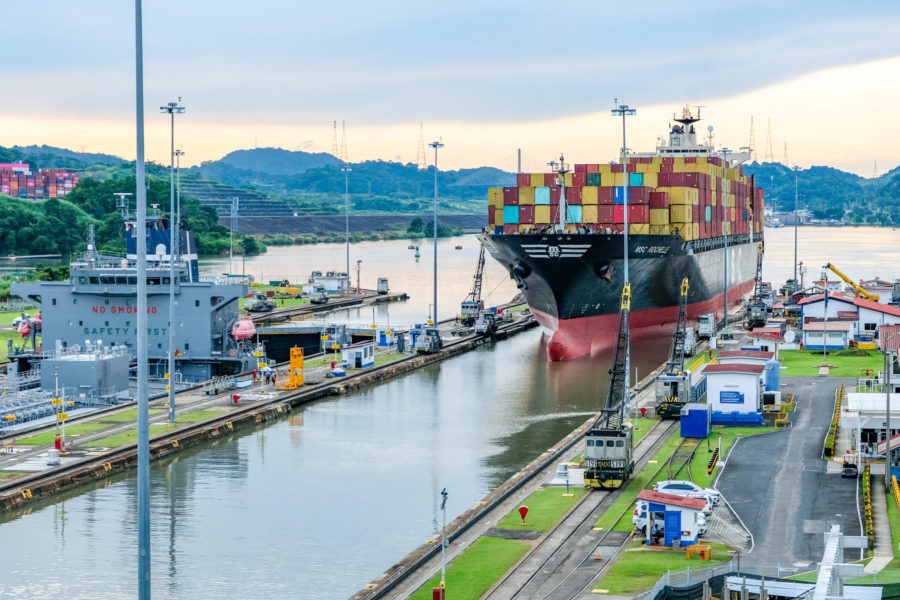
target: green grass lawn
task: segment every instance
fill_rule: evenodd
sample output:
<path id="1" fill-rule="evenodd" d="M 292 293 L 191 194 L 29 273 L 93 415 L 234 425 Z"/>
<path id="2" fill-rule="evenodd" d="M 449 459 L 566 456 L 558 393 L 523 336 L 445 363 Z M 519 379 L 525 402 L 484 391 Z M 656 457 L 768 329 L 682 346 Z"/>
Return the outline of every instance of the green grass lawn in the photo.
<path id="1" fill-rule="evenodd" d="M 623 492 L 595 524 L 596 528 L 607 530 L 613 527 L 621 514 L 634 502 L 637 495 L 642 489 L 650 483 L 654 473 L 668 457 L 672 455 L 682 439 L 675 433 L 669 439 L 652 460 L 642 471 L 632 476 Z M 625 531 L 632 528 L 631 519 L 626 515 L 620 523 L 620 527 L 626 527 Z M 665 468 L 662 474 L 666 474 Z"/>
<path id="2" fill-rule="evenodd" d="M 0 479 L 4 479 L 11 480 L 28 474 L 29 473 L 17 471 L 0 471 Z"/>
<path id="3" fill-rule="evenodd" d="M 196 423 L 210 419 L 216 418 L 224 415 L 228 413 L 228 411 L 213 410 L 201 410 L 178 415 L 176 415 L 176 423 L 181 424 Z"/>
<path id="4" fill-rule="evenodd" d="M 336 354 L 329 352 L 326 357 L 318 358 L 304 361 L 304 368 L 308 369 L 321 368 L 326 366 L 330 366 L 333 360 L 336 366 L 341 366 L 342 356 L 340 352 Z M 395 361 L 399 359 L 409 357 L 409 354 L 391 353 L 380 354 L 376 353 L 374 360 L 374 366 L 380 366 L 387 363 Z"/>
<path id="5" fill-rule="evenodd" d="M 71 438 L 102 429 L 109 426 L 107 424 L 99 423 L 77 423 L 79 424 L 68 425 L 65 432 L 67 440 L 71 440 Z M 53 444 L 56 435 L 56 431 L 48 431 L 37 435 L 15 441 L 17 445 L 49 445 Z"/>
<path id="6" fill-rule="evenodd" d="M 580 480 L 570 484 L 571 497 L 562 496 L 566 493 L 565 487 L 550 486 L 534 492 L 521 504 L 528 507 L 529 511 L 526 518 L 526 524 L 522 526 L 522 521 L 517 507 L 508 514 L 497 524 L 498 528 L 514 530 L 523 530 L 546 531 L 556 524 L 559 519 L 588 491 Z"/>
<path id="7" fill-rule="evenodd" d="M 669 570 L 679 570 L 687 567 L 700 568 L 729 561 L 734 553 L 727 545 L 712 542 L 712 559 L 708 561 L 700 561 L 698 554 L 688 561 L 684 549 L 649 550 L 639 541 L 634 541 L 598 584 L 594 591 L 612 594 L 629 594 L 649 589 Z"/>
<path id="8" fill-rule="evenodd" d="M 650 431 L 655 424 L 660 420 L 656 418 L 639 417 L 632 419 L 633 427 L 633 445 L 636 446 L 646 433 Z"/>
<path id="9" fill-rule="evenodd" d="M 10 331 L 0 331 L 0 356 L 5 357 L 7 356 L 7 340 L 13 339 L 14 348 L 20 348 L 22 345 L 22 337 L 17 331 L 14 330 Z M 37 344 L 41 345 L 41 336 L 37 335 Z M 28 346 L 30 349 L 30 340 Z"/>
<path id="10" fill-rule="evenodd" d="M 721 435 L 721 461 L 724 459 L 735 440 L 741 437 L 746 437 L 777 430 L 773 427 L 723 427 L 715 426 L 709 437 L 709 448 L 714 450 L 718 445 L 718 439 Z M 707 444 L 706 440 L 702 440 L 689 466 L 692 477 L 688 477 L 684 469 L 679 472 L 678 479 L 691 479 L 699 485 L 705 487 L 710 486 L 718 471 L 718 467 L 714 468 L 711 474 L 707 474 L 707 464 L 712 455 L 707 449 Z"/>
<path id="11" fill-rule="evenodd" d="M 892 540 L 891 545 L 893 552 L 894 558 L 887 566 L 887 567 L 877 574 L 875 581 L 880 584 L 893 583 L 900 583 L 900 550 L 897 545 L 900 540 L 900 513 L 897 508 L 892 492 L 886 493 L 887 511 L 890 525 L 890 529 Z M 861 583 L 872 583 L 873 578 L 870 576 L 846 580 L 848 584 Z M 876 523 L 876 536 L 878 532 Z"/>
<path id="12" fill-rule="evenodd" d="M 99 440 L 89 442 L 90 447 L 102 447 L 115 448 L 123 445 L 132 444 L 137 442 L 137 429 L 129 431 L 99 439 Z M 159 425 L 155 424 L 149 426 L 150 438 L 174 430 L 165 425 Z"/>
<path id="13" fill-rule="evenodd" d="M 98 420 L 103 423 L 114 423 L 137 422 L 137 408 L 126 410 L 118 413 L 101 416 Z M 164 409 L 158 408 L 148 410 L 150 415 L 158 414 L 164 412 Z"/>
<path id="14" fill-rule="evenodd" d="M 455 600 L 477 600 L 514 564 L 528 551 L 529 545 L 519 541 L 485 537 L 481 537 L 450 563 L 446 571 L 446 596 Z M 439 586 L 440 574 L 437 574 L 411 596 L 411 600 L 432 600 L 432 589 Z"/>
<path id="15" fill-rule="evenodd" d="M 282 299 L 278 298 L 270 298 L 275 304 L 277 309 L 309 304 L 310 302 L 308 298 L 286 298 Z M 239 298 L 239 307 L 242 311 L 245 302 L 249 298 Z"/>
<path id="16" fill-rule="evenodd" d="M 862 369 L 870 369 L 876 372 L 882 368 L 884 362 L 883 353 L 873 350 L 865 351 L 865 356 L 845 355 L 841 352 L 829 352 L 825 358 L 822 353 L 816 353 L 805 350 L 788 351 L 783 350 L 778 353 L 782 364 L 781 375 L 818 377 L 818 366 L 826 363 L 835 367 L 829 370 L 829 377 L 860 377 Z"/>

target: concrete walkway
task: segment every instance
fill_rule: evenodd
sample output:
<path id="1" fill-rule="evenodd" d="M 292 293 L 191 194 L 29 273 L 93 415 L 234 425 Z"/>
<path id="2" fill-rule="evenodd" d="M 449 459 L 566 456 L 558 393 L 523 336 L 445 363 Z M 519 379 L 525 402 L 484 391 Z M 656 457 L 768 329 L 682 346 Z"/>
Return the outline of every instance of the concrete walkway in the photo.
<path id="1" fill-rule="evenodd" d="M 889 507 L 887 497 L 883 492 L 885 488 L 884 476 L 872 476 L 871 480 L 872 490 L 872 505 L 875 530 L 875 542 L 874 557 L 866 566 L 864 570 L 867 575 L 879 572 L 887 566 L 893 559 L 893 543 L 891 537 L 890 523 L 887 510 L 896 508 Z"/>

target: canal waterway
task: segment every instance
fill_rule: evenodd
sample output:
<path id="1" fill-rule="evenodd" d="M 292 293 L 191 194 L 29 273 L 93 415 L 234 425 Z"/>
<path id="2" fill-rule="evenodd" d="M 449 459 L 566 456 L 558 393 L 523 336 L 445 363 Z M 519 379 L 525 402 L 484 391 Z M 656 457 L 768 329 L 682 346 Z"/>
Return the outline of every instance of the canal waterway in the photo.
<path id="1" fill-rule="evenodd" d="M 603 406 L 609 356 L 602 355 L 561 363 L 546 362 L 541 332 L 533 329 L 514 338 L 456 357 L 362 392 L 301 407 L 290 418 L 153 467 L 151 500 L 153 590 L 155 598 L 347 598 L 438 530 L 440 489 L 447 487 L 449 522 Z M 135 596 L 136 566 L 135 479 L 127 477 L 0 519 L 0 598 L 119 598 Z M 820 266 L 831 260 L 852 277 L 894 277 L 898 235 L 889 229 L 800 229 L 801 259 Z M 351 246 L 363 256 L 363 287 L 372 287 L 377 276 L 388 276 L 393 290 L 410 292 L 410 302 L 393 304 L 381 317 L 397 322 L 422 319 L 431 301 L 431 271 L 427 245 L 417 266 L 405 242 L 373 242 Z M 261 280 L 306 277 L 308 270 L 342 268 L 344 247 L 338 244 L 296 248 L 271 248 L 269 254 L 246 261 L 247 269 Z M 442 241 L 439 316 L 451 316 L 470 285 L 478 247 L 472 236 Z M 793 260 L 793 229 L 767 230 L 766 276 L 779 284 L 790 273 Z M 484 290 L 498 295 L 489 304 L 504 302 L 516 291 L 501 269 L 488 257 Z M 668 342 L 634 344 L 634 365 L 644 374 L 664 360 Z M 203 266 L 211 273 L 228 271 L 221 261 Z M 362 309 L 350 318 L 370 318 L 371 309 Z"/>

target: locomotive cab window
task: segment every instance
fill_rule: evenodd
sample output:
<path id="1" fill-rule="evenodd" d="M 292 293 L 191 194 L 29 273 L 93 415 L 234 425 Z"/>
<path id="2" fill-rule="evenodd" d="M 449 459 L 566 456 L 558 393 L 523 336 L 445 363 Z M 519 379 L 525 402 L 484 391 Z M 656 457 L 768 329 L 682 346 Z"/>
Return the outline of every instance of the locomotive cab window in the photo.
<path id="1" fill-rule="evenodd" d="M 617 448 L 618 447 L 624 447 L 624 441 L 620 440 L 617 440 L 615 444 Z"/>
<path id="2" fill-rule="evenodd" d="M 606 446 L 609 447 L 613 447 L 615 443 L 613 440 L 607 440 L 606 442 Z"/>
<path id="3" fill-rule="evenodd" d="M 592 446 L 594 445 L 594 441 L 589 439 L 586 441 L 586 445 L 588 446 Z"/>

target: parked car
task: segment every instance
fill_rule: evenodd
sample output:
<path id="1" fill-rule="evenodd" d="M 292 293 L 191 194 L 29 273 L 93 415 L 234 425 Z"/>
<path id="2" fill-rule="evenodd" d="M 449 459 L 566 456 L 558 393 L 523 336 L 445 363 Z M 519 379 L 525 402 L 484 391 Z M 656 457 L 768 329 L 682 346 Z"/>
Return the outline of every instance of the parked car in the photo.
<path id="1" fill-rule="evenodd" d="M 632 522 L 636 529 L 644 536 L 646 536 L 647 514 L 647 503 L 643 500 L 637 500 L 635 509 L 633 513 Z M 698 535 L 702 536 L 707 532 L 708 528 L 706 516 L 702 511 L 698 516 L 697 522 L 698 526 Z M 662 529 L 665 527 L 664 519 L 659 517 L 654 518 L 656 525 Z"/>
<path id="2" fill-rule="evenodd" d="M 719 492 L 711 488 L 704 488 L 692 482 L 683 480 L 667 480 L 656 483 L 653 488 L 655 491 L 687 497 L 706 499 L 711 504 L 710 509 L 718 503 L 720 496 Z"/>

